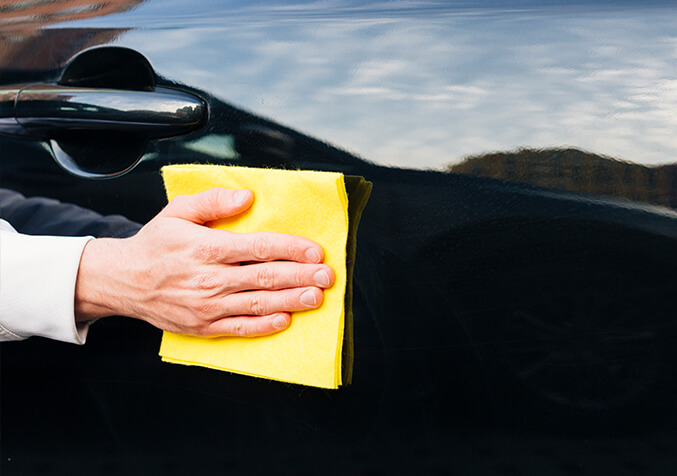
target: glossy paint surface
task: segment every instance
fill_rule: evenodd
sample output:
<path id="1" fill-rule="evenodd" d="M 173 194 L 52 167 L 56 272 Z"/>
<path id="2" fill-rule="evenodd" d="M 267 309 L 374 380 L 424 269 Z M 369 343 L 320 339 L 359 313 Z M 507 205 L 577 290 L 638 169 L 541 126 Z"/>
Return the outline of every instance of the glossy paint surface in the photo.
<path id="1" fill-rule="evenodd" d="M 69 9 L 64 15 L 17 17 L 18 2 L 0 2 L 0 84 L 57 81 L 73 55 L 104 44 L 131 48 L 147 58 L 157 75 L 157 86 L 177 88 L 199 97 L 210 108 L 206 125 L 189 135 L 147 142 L 140 165 L 121 179 L 99 182 L 68 176 L 54 163 L 48 143 L 0 137 L 0 185 L 30 195 L 46 196 L 145 222 L 166 203 L 157 170 L 167 162 L 188 161 L 337 171 L 363 176 L 375 184 L 359 229 L 354 285 L 354 383 L 333 393 L 202 369 L 163 364 L 157 355 L 160 332 L 142 323 L 111 317 L 95 324 L 83 348 L 35 338 L 1 346 L 0 468 L 7 474 L 117 474 L 670 474 L 677 468 L 674 401 L 677 390 L 675 304 L 677 253 L 677 175 L 674 168 L 675 32 L 671 4 L 523 2 L 442 3 L 438 2 L 191 2 L 154 0 L 124 3 L 63 2 Z M 69 149 L 98 157 L 97 143 L 71 140 Z M 521 147 L 559 149 L 481 155 Z M 608 156 L 639 162 L 632 165 Z"/>
<path id="2" fill-rule="evenodd" d="M 116 36 L 115 43 L 142 50 L 162 76 L 204 89 L 222 99 L 330 141 L 378 163 L 417 168 L 437 168 L 460 160 L 467 155 L 526 147 L 553 147 L 572 146 L 642 164 L 671 164 L 677 155 L 675 107 L 677 102 L 675 50 L 677 43 L 674 4 L 558 2 L 307 2 L 291 3 L 207 1 L 188 7 L 180 2 L 148 2 L 141 4 L 130 14 L 97 17 L 67 26 L 130 29 Z"/>

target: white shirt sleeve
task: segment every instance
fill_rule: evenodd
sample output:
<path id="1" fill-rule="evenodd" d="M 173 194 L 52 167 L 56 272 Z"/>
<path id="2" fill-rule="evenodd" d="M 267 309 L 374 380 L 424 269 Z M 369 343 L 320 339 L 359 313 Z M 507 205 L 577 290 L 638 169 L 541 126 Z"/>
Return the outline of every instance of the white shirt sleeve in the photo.
<path id="1" fill-rule="evenodd" d="M 19 340 L 34 336 L 41 336 L 66 342 L 81 344 L 85 342 L 89 324 L 75 322 L 74 304 L 75 284 L 81 256 L 85 245 L 92 237 L 35 236 L 19 234 L 6 221 L 0 220 L 0 341 Z"/>

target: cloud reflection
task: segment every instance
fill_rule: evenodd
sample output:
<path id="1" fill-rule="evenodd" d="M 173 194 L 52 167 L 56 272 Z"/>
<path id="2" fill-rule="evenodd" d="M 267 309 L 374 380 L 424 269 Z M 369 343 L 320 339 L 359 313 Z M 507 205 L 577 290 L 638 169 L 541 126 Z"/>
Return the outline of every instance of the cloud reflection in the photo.
<path id="1" fill-rule="evenodd" d="M 160 74 L 203 89 L 234 104 L 346 148 L 376 162 L 409 167 L 438 167 L 471 154 L 522 147 L 573 146 L 645 164 L 674 163 L 677 151 L 677 29 L 671 9 L 600 9 L 548 7 L 507 12 L 503 9 L 446 9 L 431 2 L 411 16 L 409 3 L 387 3 L 343 14 L 327 15 L 327 4 L 304 4 L 262 15 L 260 5 L 238 6 L 231 20 L 207 27 L 208 13 L 193 12 L 196 23 L 177 29 L 155 24 L 151 31 L 143 27 L 124 36 L 118 42 L 146 54 Z M 191 54 L 178 54 L 183 46 Z M 143 9 L 162 2 L 149 2 Z"/>

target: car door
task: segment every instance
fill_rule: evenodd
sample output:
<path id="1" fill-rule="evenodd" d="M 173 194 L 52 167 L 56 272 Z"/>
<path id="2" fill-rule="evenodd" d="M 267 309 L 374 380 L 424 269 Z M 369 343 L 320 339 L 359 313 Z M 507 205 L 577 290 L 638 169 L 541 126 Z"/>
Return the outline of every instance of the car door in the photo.
<path id="1" fill-rule="evenodd" d="M 331 391 L 162 362 L 157 354 L 162 332 L 132 319 L 106 318 L 92 325 L 86 346 L 75 346 L 38 338 L 0 346 L 2 474 L 84 474 L 435 473 L 488 474 L 657 473 L 673 466 L 675 367 L 676 174 L 669 105 L 674 106 L 674 82 L 655 72 L 669 65 L 676 32 L 668 20 L 671 6 L 538 4 L 533 2 L 426 3 L 196 2 L 147 0 L 107 2 L 66 0 L 58 2 L 0 2 L 0 63 L 0 186 L 31 196 L 44 196 L 145 223 L 167 203 L 158 169 L 168 163 L 204 163 L 334 171 L 366 177 L 374 186 L 359 227 L 354 280 L 353 383 Z M 156 100 L 161 92 L 195 111 L 167 134 L 133 128 L 139 121 L 124 114 L 112 129 L 108 115 L 100 118 L 102 90 L 144 93 L 143 113 L 169 121 Z M 89 93 L 76 120 L 57 101 L 75 90 Z M 129 173 L 105 181 L 86 176 L 128 169 Z M 656 48 L 627 44 L 649 38 Z"/>

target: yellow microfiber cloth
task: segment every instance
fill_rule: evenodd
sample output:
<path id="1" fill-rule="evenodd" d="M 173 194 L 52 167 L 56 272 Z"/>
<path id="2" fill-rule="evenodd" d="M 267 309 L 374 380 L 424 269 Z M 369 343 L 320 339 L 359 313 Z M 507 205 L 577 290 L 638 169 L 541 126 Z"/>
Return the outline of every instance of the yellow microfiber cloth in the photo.
<path id="1" fill-rule="evenodd" d="M 335 270 L 335 284 L 324 292 L 324 301 L 321 308 L 293 313 L 292 324 L 287 330 L 273 335 L 253 338 L 235 337 L 203 338 L 164 332 L 160 352 L 164 361 L 189 365 L 196 365 L 288 382 L 325 388 L 335 388 L 350 381 L 352 362 L 352 334 L 344 340 L 344 327 L 351 333 L 350 287 L 355 248 L 353 243 L 360 214 L 368 198 L 371 184 L 361 178 L 348 180 L 340 173 L 267 169 L 209 165 L 175 165 L 162 168 L 168 200 L 182 194 L 195 194 L 216 186 L 235 189 L 250 189 L 254 191 L 255 201 L 248 210 L 238 215 L 210 223 L 213 227 L 234 232 L 272 231 L 303 236 L 320 244 L 325 250 L 325 262 Z M 346 183 L 357 198 L 349 213 Z M 346 361 L 342 367 L 342 353 Z"/>

